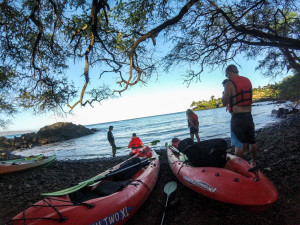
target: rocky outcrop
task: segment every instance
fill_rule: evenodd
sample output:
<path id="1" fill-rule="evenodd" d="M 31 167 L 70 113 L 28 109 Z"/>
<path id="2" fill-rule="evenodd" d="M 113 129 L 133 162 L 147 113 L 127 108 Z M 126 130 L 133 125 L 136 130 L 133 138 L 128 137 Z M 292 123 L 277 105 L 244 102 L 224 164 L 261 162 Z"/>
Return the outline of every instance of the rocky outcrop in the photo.
<path id="1" fill-rule="evenodd" d="M 290 110 L 285 108 L 280 108 L 277 110 L 272 110 L 271 115 L 279 118 L 286 118 L 288 114 L 297 113 L 298 113 L 299 110 L 294 108 L 295 109 Z"/>
<path id="2" fill-rule="evenodd" d="M 89 129 L 84 126 L 80 125 L 76 125 L 72 123 L 59 122 L 52 125 L 46 126 L 42 128 L 36 133 L 35 132 L 24 134 L 19 137 L 15 137 L 10 139 L 4 137 L 0 137 L 0 149 L 5 150 L 13 150 L 26 148 L 30 148 L 36 146 L 57 142 L 88 135 L 95 133 L 98 129 Z"/>
<path id="3" fill-rule="evenodd" d="M 37 133 L 38 136 L 42 145 L 45 144 L 57 142 L 67 140 L 74 138 L 76 138 L 94 133 L 92 130 L 85 127 L 81 125 L 77 125 L 70 123 L 66 123 L 61 122 L 48 126 L 46 126 L 40 129 Z"/>

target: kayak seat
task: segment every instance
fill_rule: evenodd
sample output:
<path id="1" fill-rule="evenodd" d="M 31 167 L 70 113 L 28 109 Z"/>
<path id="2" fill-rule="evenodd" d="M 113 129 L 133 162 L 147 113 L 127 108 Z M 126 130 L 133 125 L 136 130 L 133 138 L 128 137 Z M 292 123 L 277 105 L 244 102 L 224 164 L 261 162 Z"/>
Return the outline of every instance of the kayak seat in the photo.
<path id="1" fill-rule="evenodd" d="M 130 179 L 133 175 L 137 173 L 143 166 L 141 163 L 141 159 L 137 157 L 135 157 L 126 161 L 122 164 L 121 164 L 119 168 L 114 171 L 115 175 L 112 176 L 112 180 L 117 181 L 122 181 Z M 117 171 L 122 170 L 124 170 L 122 169 L 127 168 L 131 166 L 133 166 L 133 167 L 124 171 L 120 172 Z M 137 166 L 134 166 L 135 165 Z"/>
<path id="2" fill-rule="evenodd" d="M 101 196 L 105 196 L 110 195 L 124 188 L 132 182 L 132 180 L 125 180 L 123 181 L 108 181 L 102 182 L 94 189 L 94 193 L 96 193 L 100 195 Z"/>
<path id="3" fill-rule="evenodd" d="M 89 200 L 92 199 L 102 197 L 96 193 L 92 192 L 90 188 L 88 187 L 86 187 L 79 190 L 69 194 L 70 200 L 75 203 L 81 203 Z"/>
<path id="4" fill-rule="evenodd" d="M 188 158 L 190 163 L 195 167 L 213 167 L 224 168 L 224 167 L 226 163 L 226 155 L 227 143 L 225 140 L 218 138 L 214 139 L 212 139 L 199 142 L 194 144 L 190 146 L 185 149 L 185 153 Z"/>
<path id="5" fill-rule="evenodd" d="M 193 140 L 194 139 L 188 138 L 181 140 L 178 145 L 177 149 L 181 152 L 185 154 L 186 154 L 186 151 L 187 149 L 195 144 Z"/>
<path id="6" fill-rule="evenodd" d="M 73 202 L 80 203 L 88 200 L 105 196 L 112 194 L 122 189 L 132 182 L 130 178 L 134 176 L 144 165 L 142 162 L 141 164 L 141 159 L 137 157 L 125 161 L 123 164 L 121 164 L 119 168 L 113 171 L 115 174 L 111 176 L 110 180 L 104 180 L 98 184 L 95 188 L 86 187 L 70 194 L 70 198 Z M 149 164 L 149 161 L 145 161 L 145 164 Z M 132 167 L 131 168 L 124 170 L 122 169 L 130 167 Z"/>
<path id="7" fill-rule="evenodd" d="M 79 190 L 70 194 L 69 195 L 70 198 L 72 202 L 81 203 L 87 201 L 91 199 L 102 197 L 113 194 L 114 193 L 121 190 L 126 187 L 126 186 L 132 182 L 132 180 L 125 180 L 123 181 L 104 181 L 98 184 L 95 189 L 92 190 L 90 187 L 86 187 Z"/>

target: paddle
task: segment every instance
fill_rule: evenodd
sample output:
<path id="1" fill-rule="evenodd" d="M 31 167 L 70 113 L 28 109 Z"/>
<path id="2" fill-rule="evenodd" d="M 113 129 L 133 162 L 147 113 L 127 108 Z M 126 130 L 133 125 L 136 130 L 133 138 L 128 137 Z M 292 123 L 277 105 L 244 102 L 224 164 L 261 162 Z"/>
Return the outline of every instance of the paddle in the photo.
<path id="1" fill-rule="evenodd" d="M 148 145 L 153 146 L 160 142 L 160 140 L 155 140 L 149 143 L 148 144 Z"/>
<path id="2" fill-rule="evenodd" d="M 145 144 L 148 145 L 153 146 L 160 142 L 160 140 L 155 140 L 153 141 Z M 119 149 L 129 148 L 127 147 L 116 147 L 117 151 Z"/>
<path id="3" fill-rule="evenodd" d="M 144 166 L 150 163 L 150 160 L 148 160 L 153 158 L 147 158 L 143 160 L 142 160 L 138 163 L 134 164 L 130 166 L 119 170 L 113 171 L 107 174 L 95 177 L 79 183 L 79 184 L 69 188 L 64 189 L 59 191 L 48 193 L 43 193 L 40 195 L 47 196 L 59 196 L 69 194 L 81 189 L 85 187 L 93 184 L 102 180 L 113 176 L 120 173 L 137 166 L 140 165 Z"/>
<path id="4" fill-rule="evenodd" d="M 177 187 L 177 183 L 174 181 L 170 181 L 172 182 L 169 182 L 165 185 L 164 190 L 164 191 L 167 195 L 166 203 L 165 206 L 163 215 L 161 223 L 161 225 L 163 225 L 165 214 L 168 203 L 169 195 L 170 197 L 171 193 L 175 191 Z"/>
<path id="5" fill-rule="evenodd" d="M 170 145 L 166 142 L 165 145 L 166 148 L 169 148 L 173 151 L 179 154 L 179 159 L 184 162 L 188 160 L 188 159 L 187 155 L 181 152 L 176 148 L 174 146 Z"/>

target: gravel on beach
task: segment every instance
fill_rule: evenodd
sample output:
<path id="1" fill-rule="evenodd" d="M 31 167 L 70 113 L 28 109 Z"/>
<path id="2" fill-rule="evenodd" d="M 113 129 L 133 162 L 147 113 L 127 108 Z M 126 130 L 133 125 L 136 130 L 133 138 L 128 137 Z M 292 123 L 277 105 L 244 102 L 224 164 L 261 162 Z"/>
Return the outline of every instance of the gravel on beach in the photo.
<path id="1" fill-rule="evenodd" d="M 203 196 L 187 188 L 176 179 L 169 167 L 165 148 L 157 151 L 160 156 L 161 167 L 157 183 L 149 197 L 137 213 L 125 224 L 130 225 L 156 225 L 161 223 L 162 217 L 167 196 L 164 192 L 164 185 L 170 181 L 177 181 L 178 187 L 170 196 L 165 218 L 165 225 L 191 225 L 241 224 L 248 225 L 260 224 L 267 225 L 300 225 L 300 117 L 298 113 L 273 125 L 261 129 L 256 132 L 256 136 L 259 149 L 257 160 L 257 165 L 261 166 L 261 171 L 271 180 L 278 190 L 278 200 L 265 211 L 258 213 L 248 212 L 237 206 L 216 201 Z M 41 193 L 54 191 L 69 187 L 94 176 L 107 169 L 129 158 L 129 156 L 122 157 L 72 161 L 56 161 L 47 167 L 16 174 L 0 176 L 0 224 L 4 224 L 17 214 L 36 202 L 42 199 Z M 249 150 L 243 158 L 250 160 Z M 228 149 L 228 152 L 233 153 L 233 149 Z M 0 159 L 5 161 L 5 156 Z"/>

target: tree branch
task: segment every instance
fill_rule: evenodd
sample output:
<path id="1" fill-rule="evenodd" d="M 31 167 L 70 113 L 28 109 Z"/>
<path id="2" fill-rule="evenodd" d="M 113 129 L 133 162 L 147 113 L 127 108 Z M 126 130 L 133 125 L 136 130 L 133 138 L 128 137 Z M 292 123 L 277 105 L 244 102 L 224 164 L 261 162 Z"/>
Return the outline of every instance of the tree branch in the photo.
<path id="1" fill-rule="evenodd" d="M 126 81 L 122 79 L 122 80 L 117 83 L 121 84 L 125 83 L 125 87 L 121 90 L 116 90 L 114 91 L 120 93 L 124 91 L 130 86 L 134 85 L 141 80 L 141 76 L 143 72 L 143 70 L 134 64 L 134 57 L 136 50 L 140 43 L 150 38 L 155 38 L 160 32 L 166 28 L 175 24 L 180 21 L 183 17 L 195 3 L 199 1 L 200 0 L 190 0 L 180 11 L 178 15 L 155 28 L 150 31 L 144 35 L 137 39 L 131 48 L 131 50 L 129 54 L 130 66 L 130 73 L 129 77 Z M 137 71 L 137 77 L 135 81 L 131 82 L 133 70 Z"/>
<path id="2" fill-rule="evenodd" d="M 238 32 L 251 35 L 251 36 L 256 37 L 265 38 L 271 41 L 278 42 L 278 43 L 283 45 L 290 49 L 300 50 L 300 40 L 292 39 L 293 38 L 284 37 L 277 35 L 270 34 L 259 30 L 253 29 L 247 29 L 246 26 L 242 25 L 237 26 L 234 23 L 224 11 L 220 8 L 213 2 L 209 0 L 208 0 L 211 4 L 227 21 L 232 28 Z M 265 0 L 263 0 L 259 2 L 263 2 Z"/>

